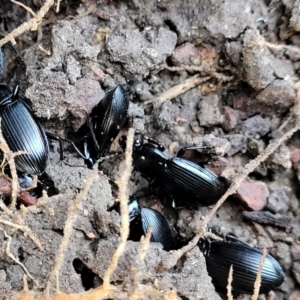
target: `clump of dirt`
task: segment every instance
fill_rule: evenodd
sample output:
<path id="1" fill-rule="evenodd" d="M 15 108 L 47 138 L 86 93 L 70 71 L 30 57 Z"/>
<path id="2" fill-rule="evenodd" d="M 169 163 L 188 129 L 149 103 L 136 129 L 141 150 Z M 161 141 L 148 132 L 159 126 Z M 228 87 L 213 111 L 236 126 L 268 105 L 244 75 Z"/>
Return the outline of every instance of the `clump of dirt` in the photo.
<path id="1" fill-rule="evenodd" d="M 4 46 L 4 79 L 9 86 L 20 83 L 21 93 L 31 100 L 34 113 L 46 129 L 65 138 L 83 125 L 92 109 L 110 89 L 121 83 L 126 89 L 130 102 L 128 127 L 132 126 L 138 134 L 149 136 L 165 146 L 168 157 L 174 157 L 180 148 L 202 144 L 204 149 L 213 149 L 212 154 L 204 153 L 211 160 L 207 167 L 211 169 L 229 186 L 237 175 L 249 161 L 265 151 L 265 147 L 293 126 L 293 107 L 298 100 L 297 90 L 299 86 L 299 1 L 199 1 L 117 1 L 84 0 L 61 2 L 59 13 L 52 8 L 44 18 L 37 33 L 28 31 L 15 40 L 26 65 L 26 79 L 19 66 L 13 67 L 9 60 L 15 56 Z M 286 274 L 284 283 L 274 291 L 276 299 L 298 299 L 300 295 L 299 199 L 300 157 L 299 133 L 297 132 L 252 172 L 234 195 L 225 202 L 208 224 L 222 235 L 233 234 L 239 239 L 268 250 L 280 263 Z M 53 142 L 46 174 L 56 195 L 44 195 L 35 206 L 18 210 L 11 216 L 0 209 L 0 219 L 28 226 L 43 246 L 43 252 L 29 236 L 0 222 L 0 283 L 1 299 L 7 299 L 5 293 L 22 291 L 24 270 L 23 265 L 31 276 L 27 278 L 30 290 L 36 292 L 45 291 L 64 233 L 64 227 L 69 210 L 91 172 L 72 148 L 65 144 L 64 161 L 60 161 L 56 142 Z M 112 208 L 118 191 L 111 183 L 119 178 L 122 171 L 119 158 L 104 161 L 100 167 L 107 176 L 98 174 L 75 220 L 58 279 L 60 291 L 69 294 L 82 292 L 102 285 L 104 275 L 119 241 L 121 216 Z M 144 287 L 152 287 L 167 299 L 227 299 L 224 295 L 219 296 L 206 272 L 205 259 L 197 247 L 188 252 L 170 269 L 163 267 L 163 263 L 171 254 L 163 251 L 160 244 L 150 244 L 143 260 L 139 259 L 139 243 L 129 242 L 111 280 L 117 290 L 132 295 L 139 289 L 136 280 Z M 173 229 L 188 240 L 195 236 L 210 208 L 202 207 L 195 209 L 186 207 L 178 210 L 162 209 Z M 138 195 L 145 206 L 159 203 L 161 199 L 152 200 L 146 181 L 134 169 L 129 184 L 130 193 Z M 5 14 L 10 32 L 28 19 L 25 10 L 18 5 L 6 2 L 0 9 L 0 16 Z M 42 3 L 28 0 L 23 2 L 36 12 Z M 7 252 L 8 235 L 11 239 L 10 251 L 22 265 L 11 259 Z M 206 79 L 193 86 L 189 80 L 195 75 Z M 170 88 L 178 85 L 180 91 L 171 97 Z M 159 296 L 145 294 L 138 299 L 153 299 Z M 113 298 L 120 299 L 125 296 L 121 293 Z M 172 298 L 169 291 L 175 291 L 177 295 Z M 188 88 L 180 86 L 185 81 Z"/>

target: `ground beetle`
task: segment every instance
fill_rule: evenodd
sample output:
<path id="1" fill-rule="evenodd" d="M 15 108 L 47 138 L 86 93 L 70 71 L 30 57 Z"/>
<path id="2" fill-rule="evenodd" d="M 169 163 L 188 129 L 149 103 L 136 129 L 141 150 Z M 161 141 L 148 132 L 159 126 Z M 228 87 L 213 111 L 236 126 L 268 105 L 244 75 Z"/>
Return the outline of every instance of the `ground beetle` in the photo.
<path id="1" fill-rule="evenodd" d="M 1 127 L 3 136 L 11 151 L 15 152 L 20 151 L 25 151 L 29 154 L 20 155 L 15 158 L 16 167 L 20 172 L 32 175 L 38 175 L 44 172 L 48 160 L 49 148 L 47 137 L 42 127 L 35 118 L 29 105 L 25 99 L 20 98 L 18 93 L 19 89 L 17 85 L 12 92 L 7 85 L 2 83 L 3 73 L 2 74 L 3 66 L 2 52 L 0 47 L 0 107 Z"/>
<path id="2" fill-rule="evenodd" d="M 228 276 L 231 264 L 233 267 L 233 273 L 232 290 L 235 292 L 249 294 L 253 294 L 254 288 L 254 284 L 263 255 L 262 250 L 241 241 L 232 236 L 228 236 L 223 240 L 212 240 L 204 237 L 200 238 L 198 245 L 206 258 L 207 270 L 209 274 L 212 278 L 215 285 L 221 288 L 226 288 L 228 281 Z M 276 287 L 280 286 L 284 279 L 284 273 L 278 262 L 269 254 L 267 254 L 262 270 L 260 292 L 265 294 Z"/>
<path id="3" fill-rule="evenodd" d="M 167 203 L 165 204 L 174 207 L 199 206 L 209 206 L 215 204 L 225 191 L 225 187 L 212 172 L 186 159 L 178 157 L 168 159 L 164 153 L 164 147 L 152 140 L 143 144 L 138 138 L 134 143 L 133 162 L 137 170 L 141 172 L 143 176 L 147 178 L 151 184 L 155 184 L 163 188 L 163 189 L 174 197 L 172 204 Z"/>
<path id="4" fill-rule="evenodd" d="M 95 161 L 104 156 L 107 155 L 113 141 L 119 133 L 127 118 L 128 112 L 129 102 L 124 89 L 121 85 L 118 85 L 106 95 L 92 111 L 85 126 L 84 131 L 87 127 L 88 132 L 84 139 L 84 154 L 82 155 L 85 159 L 88 166 L 91 168 Z"/>
<path id="5" fill-rule="evenodd" d="M 129 203 L 130 232 L 128 240 L 140 241 L 141 236 L 146 234 L 149 227 L 151 226 L 153 229 L 151 238 L 151 242 L 161 243 L 165 251 L 173 250 L 175 248 L 175 244 L 172 235 L 171 230 L 165 218 L 161 213 L 156 210 L 150 208 L 144 207 L 140 207 L 135 196 L 131 196 Z"/>

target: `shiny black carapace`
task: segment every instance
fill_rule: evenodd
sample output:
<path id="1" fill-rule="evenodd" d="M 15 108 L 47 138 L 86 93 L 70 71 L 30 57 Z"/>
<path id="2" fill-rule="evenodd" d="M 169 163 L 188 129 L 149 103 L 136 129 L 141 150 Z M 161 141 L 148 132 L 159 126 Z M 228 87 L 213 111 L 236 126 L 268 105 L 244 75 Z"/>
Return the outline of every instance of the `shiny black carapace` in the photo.
<path id="1" fill-rule="evenodd" d="M 228 281 L 228 276 L 231 264 L 233 267 L 233 271 L 232 290 L 238 293 L 253 294 L 254 290 L 254 285 L 261 261 L 263 256 L 263 252 L 257 248 L 241 241 L 232 236 L 228 236 L 223 240 L 212 240 L 204 237 L 199 240 L 198 246 L 205 256 L 208 274 L 212 277 L 214 284 L 218 287 L 226 289 Z M 260 293 L 266 293 L 282 284 L 284 279 L 284 272 L 276 259 L 269 254 L 267 254 L 262 268 Z"/>
<path id="2" fill-rule="evenodd" d="M 118 85 L 107 94 L 92 111 L 87 121 L 88 133 L 84 145 L 84 155 L 87 165 L 91 168 L 95 161 L 104 156 L 107 155 L 112 143 L 119 133 L 127 118 L 129 102 L 124 89 L 122 86 Z"/>
<path id="3" fill-rule="evenodd" d="M 215 174 L 208 170 L 184 158 L 178 157 L 168 159 L 163 152 L 165 148 L 153 141 L 143 143 L 139 140 L 136 140 L 134 146 L 133 161 L 136 168 L 142 175 L 148 179 L 151 184 L 159 186 L 173 198 L 172 203 L 163 203 L 173 207 L 200 206 L 209 206 L 215 204 L 219 198 L 225 193 L 225 187 Z"/>
<path id="4" fill-rule="evenodd" d="M 15 152 L 20 151 L 25 151 L 29 154 L 23 154 L 15 157 L 16 169 L 21 172 L 32 175 L 38 175 L 44 172 L 47 164 L 49 149 L 48 141 L 45 132 L 39 123 L 35 118 L 27 100 L 21 98 L 18 92 L 19 90 L 17 85 L 12 91 L 7 85 L 2 83 L 3 73 L 3 58 L 1 48 L 0 49 L 0 107 L 1 127 L 3 136 L 11 151 Z"/>
<path id="5" fill-rule="evenodd" d="M 172 236 L 171 230 L 165 218 L 161 213 L 156 210 L 150 208 L 144 207 L 140 207 L 137 200 L 135 196 L 130 196 L 129 209 L 130 227 L 129 240 L 140 241 L 142 235 L 146 234 L 149 227 L 153 227 L 152 228 L 151 242 L 162 243 L 164 251 L 169 251 L 175 249 L 175 245 L 174 240 Z"/>

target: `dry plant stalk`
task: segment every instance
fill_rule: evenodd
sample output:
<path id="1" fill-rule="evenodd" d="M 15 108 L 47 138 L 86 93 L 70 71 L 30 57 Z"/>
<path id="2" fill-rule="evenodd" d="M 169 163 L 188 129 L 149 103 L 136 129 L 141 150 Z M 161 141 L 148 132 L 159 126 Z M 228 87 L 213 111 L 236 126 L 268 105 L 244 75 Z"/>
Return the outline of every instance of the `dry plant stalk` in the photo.
<path id="1" fill-rule="evenodd" d="M 45 293 L 48 297 L 52 283 L 55 276 L 58 281 L 60 268 L 61 268 L 70 237 L 73 231 L 73 225 L 77 217 L 79 211 L 82 207 L 82 203 L 86 198 L 89 190 L 93 182 L 98 174 L 98 164 L 96 163 L 93 168 L 93 170 L 86 180 L 83 188 L 73 203 L 71 200 L 69 203 L 67 217 L 66 222 L 64 228 L 64 235 L 61 242 L 59 250 L 57 254 L 55 262 L 53 268 L 51 272 L 46 286 Z"/>
<path id="2" fill-rule="evenodd" d="M 141 274 L 143 271 L 141 267 L 139 267 L 143 265 L 143 261 L 148 250 L 150 243 L 152 233 L 153 229 L 152 227 L 149 227 L 147 231 L 146 235 L 141 237 L 138 253 L 135 263 L 135 264 L 136 265 L 131 267 L 131 272 L 132 284 L 134 288 L 136 288 L 140 282 L 140 278 L 142 278 Z"/>
<path id="3" fill-rule="evenodd" d="M 117 266 L 119 258 L 124 252 L 127 240 L 129 233 L 129 224 L 128 201 L 129 197 L 128 192 L 128 183 L 131 175 L 132 167 L 132 154 L 134 138 L 134 129 L 130 128 L 128 132 L 124 163 L 125 167 L 124 171 L 121 177 L 117 182 L 119 189 L 119 198 L 121 215 L 122 219 L 121 224 L 120 241 L 118 246 L 111 260 L 111 263 L 107 269 L 104 275 L 103 282 L 103 286 L 104 290 L 111 288 L 110 285 L 110 279 Z"/>
<path id="4" fill-rule="evenodd" d="M 30 30 L 35 31 L 41 23 L 43 18 L 49 10 L 53 5 L 54 4 L 54 0 L 46 0 L 45 3 L 36 14 L 28 7 L 23 5 L 23 4 L 16 1 L 12 1 L 21 6 L 23 7 L 32 14 L 36 16 L 32 18 L 29 21 L 22 24 L 17 28 L 15 29 L 0 40 L 0 47 L 1 47 L 5 44 L 10 41 L 14 44 L 16 43 L 15 38 L 19 36 L 26 31 Z"/>
<path id="5" fill-rule="evenodd" d="M 228 283 L 226 289 L 227 287 L 227 296 L 228 300 L 233 300 L 232 292 L 232 288 L 233 272 L 233 265 L 231 265 L 230 268 L 228 276 Z"/>
<path id="6" fill-rule="evenodd" d="M 251 298 L 251 300 L 257 300 L 258 298 L 260 288 L 261 284 L 261 279 L 262 271 L 264 263 L 267 253 L 266 248 L 264 248 L 263 253 L 263 254 L 258 271 L 254 285 L 254 292 Z"/>
<path id="7" fill-rule="evenodd" d="M 38 288 L 39 284 L 29 272 L 25 266 L 10 252 L 10 247 L 12 239 L 6 232 L 7 231 L 3 231 L 4 233 L 4 235 L 8 240 L 6 247 L 6 255 L 11 258 L 14 262 L 22 267 L 24 271 L 27 275 L 30 279 L 31 278 Z"/>
<path id="8" fill-rule="evenodd" d="M 41 243 L 38 239 L 33 233 L 31 230 L 31 229 L 26 226 L 17 225 L 17 224 L 11 222 L 6 220 L 0 219 L 0 223 L 7 225 L 20 230 L 27 234 L 36 245 L 39 249 L 41 251 L 43 251 L 43 247 Z"/>
<path id="9" fill-rule="evenodd" d="M 211 78 L 210 76 L 202 77 L 201 78 L 199 74 L 197 74 L 176 85 L 163 93 L 158 97 L 144 102 L 146 104 L 153 102 L 154 100 L 158 100 L 161 102 L 167 101 L 179 96 L 184 93 L 193 88 L 205 82 Z"/>

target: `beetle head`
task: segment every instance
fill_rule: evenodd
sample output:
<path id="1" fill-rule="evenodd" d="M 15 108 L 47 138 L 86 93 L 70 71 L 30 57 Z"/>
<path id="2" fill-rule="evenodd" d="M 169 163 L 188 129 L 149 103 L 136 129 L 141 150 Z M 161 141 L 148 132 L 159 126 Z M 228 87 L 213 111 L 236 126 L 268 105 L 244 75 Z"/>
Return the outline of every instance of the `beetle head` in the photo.
<path id="1" fill-rule="evenodd" d="M 201 237 L 198 243 L 198 246 L 200 250 L 203 254 L 205 257 L 209 256 L 210 252 L 210 248 L 211 246 L 210 242 L 207 238 Z"/>
<path id="2" fill-rule="evenodd" d="M 134 220 L 140 213 L 140 210 L 137 199 L 133 194 L 131 197 L 130 195 L 128 206 L 129 216 L 130 222 Z"/>

